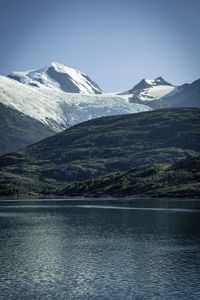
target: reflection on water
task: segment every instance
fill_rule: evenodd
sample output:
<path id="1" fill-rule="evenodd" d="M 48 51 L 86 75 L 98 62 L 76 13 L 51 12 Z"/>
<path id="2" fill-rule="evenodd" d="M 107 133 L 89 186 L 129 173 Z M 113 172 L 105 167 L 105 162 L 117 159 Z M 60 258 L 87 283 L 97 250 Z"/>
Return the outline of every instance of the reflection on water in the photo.
<path id="1" fill-rule="evenodd" d="M 23 201 L 0 202 L 0 299 L 96 299 L 134 299 L 138 300 L 153 299 L 185 300 L 192 299 L 200 299 L 200 217 L 199 202 L 194 202 L 175 205 L 175 201 L 161 206 L 140 201 L 140 209 L 137 201 L 125 203 L 121 209 L 114 201 L 111 210 L 109 204 L 104 205 L 100 202 L 93 200 L 92 205 L 84 205 L 79 201 L 58 201 L 51 202 L 47 200 L 42 202 L 36 201 L 29 202 L 29 206 Z"/>

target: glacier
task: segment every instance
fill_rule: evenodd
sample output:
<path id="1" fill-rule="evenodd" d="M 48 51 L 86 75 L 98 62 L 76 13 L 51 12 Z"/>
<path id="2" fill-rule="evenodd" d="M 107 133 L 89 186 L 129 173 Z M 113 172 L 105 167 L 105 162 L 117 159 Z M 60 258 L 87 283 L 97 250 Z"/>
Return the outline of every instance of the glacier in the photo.
<path id="1" fill-rule="evenodd" d="M 76 124 L 94 118 L 105 116 L 121 114 L 134 113 L 151 110 L 148 106 L 144 105 L 131 103 L 126 99 L 117 95 L 95 94 L 96 93 L 87 94 L 68 92 L 63 91 L 56 83 L 50 82 L 41 83 L 39 88 L 33 85 L 30 85 L 30 81 L 26 83 L 3 76 L 0 76 L 0 102 L 5 105 L 15 109 L 26 115 L 36 119 L 48 126 L 56 132 L 58 132 Z M 46 77 L 43 72 L 43 77 Z"/>

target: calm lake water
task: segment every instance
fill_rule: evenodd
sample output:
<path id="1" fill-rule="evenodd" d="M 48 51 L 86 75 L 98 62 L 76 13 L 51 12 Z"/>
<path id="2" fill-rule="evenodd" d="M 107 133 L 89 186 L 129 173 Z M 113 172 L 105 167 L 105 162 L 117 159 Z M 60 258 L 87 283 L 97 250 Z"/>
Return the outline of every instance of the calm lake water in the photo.
<path id="1" fill-rule="evenodd" d="M 25 200 L 0 200 L 0 300 L 19 299 L 57 299 L 102 299 L 129 299 L 133 300 L 160 299 L 179 300 L 200 299 L 200 200 L 147 200 L 141 199 L 117 200 L 91 199 L 87 201 L 79 200 Z"/>

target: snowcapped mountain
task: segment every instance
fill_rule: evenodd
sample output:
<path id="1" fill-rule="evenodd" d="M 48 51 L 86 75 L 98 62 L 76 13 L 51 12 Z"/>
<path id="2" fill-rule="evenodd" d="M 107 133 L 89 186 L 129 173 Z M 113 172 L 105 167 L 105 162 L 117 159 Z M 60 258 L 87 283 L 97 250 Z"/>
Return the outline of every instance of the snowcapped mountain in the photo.
<path id="1" fill-rule="evenodd" d="M 65 66 L 57 62 L 53 62 L 48 66 L 44 68 L 37 70 L 33 70 L 22 72 L 13 72 L 7 76 L 10 78 L 25 84 L 42 89 L 45 87 L 48 87 L 57 90 L 61 90 L 65 92 L 73 93 L 90 94 L 101 94 L 102 92 L 98 85 L 94 82 L 85 74 L 79 71 Z"/>
<path id="2" fill-rule="evenodd" d="M 176 87 L 169 83 L 165 81 L 162 77 L 158 77 L 158 78 L 152 80 L 146 79 L 141 80 L 140 82 L 131 89 L 125 92 L 120 93 L 117 95 L 125 96 L 130 99 L 131 99 L 132 102 L 139 102 L 137 103 L 147 102 L 160 99 L 161 98 L 165 96 L 173 93 L 176 91 Z"/>
<path id="3" fill-rule="evenodd" d="M 161 76 L 153 80 L 143 79 L 136 85 L 131 89 L 125 92 L 119 93 L 117 94 L 133 103 L 144 104 L 154 109 L 172 107 L 200 107 L 200 79 L 195 81 L 190 84 L 187 83 L 180 86 L 175 86 L 165 81 Z"/>
<path id="4" fill-rule="evenodd" d="M 41 84 L 40 88 L 29 84 L 24 84 L 4 76 L 0 76 L 0 103 L 1 103 L 24 114 L 25 115 L 37 120 L 48 126 L 56 132 L 58 132 L 76 124 L 93 118 L 110 115 L 133 113 L 150 110 L 149 106 L 131 103 L 127 100 L 119 96 L 109 96 L 105 94 L 95 94 L 67 93 L 57 87 L 56 88 L 49 85 Z"/>

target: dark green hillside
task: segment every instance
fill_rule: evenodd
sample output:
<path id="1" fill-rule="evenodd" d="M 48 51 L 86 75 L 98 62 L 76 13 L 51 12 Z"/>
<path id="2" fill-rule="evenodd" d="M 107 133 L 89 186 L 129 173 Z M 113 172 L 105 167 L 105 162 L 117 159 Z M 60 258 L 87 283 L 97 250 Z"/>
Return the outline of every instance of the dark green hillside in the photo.
<path id="1" fill-rule="evenodd" d="M 67 182 L 82 181 L 108 175 L 114 172 L 126 172 L 133 169 L 144 167 L 150 169 L 159 164 L 163 167 L 168 167 L 181 160 L 191 156 L 198 156 L 200 149 L 200 109 L 196 108 L 177 108 L 175 109 L 166 109 L 127 115 L 106 117 L 95 119 L 75 126 L 63 132 L 46 139 L 36 144 L 32 145 L 17 153 L 10 154 L 0 157 L 0 182 L 3 186 L 2 191 L 8 186 L 8 190 L 12 187 L 24 192 L 28 191 L 40 193 L 48 193 L 65 187 Z"/>
<path id="2" fill-rule="evenodd" d="M 39 141 L 56 133 L 55 132 L 40 122 L 27 116 L 16 110 L 8 107 L 0 103 L 0 155 L 5 154 L 3 153 L 13 152 L 25 147 L 26 146 Z"/>
<path id="3" fill-rule="evenodd" d="M 195 158 L 188 158 L 180 161 L 180 162 L 169 167 L 162 165 L 156 165 L 149 167 L 145 167 L 137 168 L 127 172 L 114 173 L 104 177 L 100 177 L 94 180 L 90 180 L 82 182 L 69 183 L 64 190 L 58 192 L 59 195 L 78 196 L 116 196 L 147 195 L 155 197 L 195 197 L 200 198 L 200 156 Z"/>

